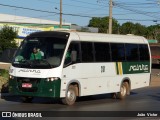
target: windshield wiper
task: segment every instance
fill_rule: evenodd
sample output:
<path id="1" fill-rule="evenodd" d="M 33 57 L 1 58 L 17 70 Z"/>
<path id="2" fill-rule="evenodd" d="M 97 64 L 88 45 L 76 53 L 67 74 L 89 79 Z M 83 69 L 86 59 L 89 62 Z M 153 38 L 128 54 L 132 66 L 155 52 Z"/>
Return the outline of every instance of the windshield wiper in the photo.
<path id="1" fill-rule="evenodd" d="M 31 64 L 30 60 L 24 60 L 20 62 L 23 63 L 30 65 Z"/>
<path id="2" fill-rule="evenodd" d="M 32 68 L 42 68 L 42 69 L 47 67 L 48 68 L 52 68 L 53 67 L 48 61 L 44 59 L 40 60 L 26 60 L 22 59 L 24 60 L 17 61 L 13 63 L 17 66 L 25 67 L 23 66 L 27 67 Z"/>
<path id="3" fill-rule="evenodd" d="M 52 68 L 52 66 L 48 61 L 43 59 L 44 60 L 40 60 L 43 62 L 47 64 L 48 64 L 49 67 Z"/>
<path id="4" fill-rule="evenodd" d="M 24 60 L 15 61 L 12 63 L 18 67 L 22 67 L 27 66 L 25 67 L 31 66 L 31 64 L 30 60 L 26 60 L 22 59 Z"/>
<path id="5" fill-rule="evenodd" d="M 43 65 L 50 67 L 48 68 L 52 68 L 52 66 L 47 60 L 43 59 L 41 60 L 35 60 L 31 61 L 32 63 L 31 67 L 32 66 L 45 66 Z"/>

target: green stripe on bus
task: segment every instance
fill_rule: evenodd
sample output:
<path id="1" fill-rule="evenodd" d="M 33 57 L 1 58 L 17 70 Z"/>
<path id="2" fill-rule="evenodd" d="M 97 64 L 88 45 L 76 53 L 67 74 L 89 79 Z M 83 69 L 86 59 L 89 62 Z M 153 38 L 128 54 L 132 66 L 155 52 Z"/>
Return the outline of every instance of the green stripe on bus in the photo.
<path id="1" fill-rule="evenodd" d="M 144 73 L 149 73 L 150 71 L 150 62 L 122 62 L 123 74 L 129 74 Z"/>

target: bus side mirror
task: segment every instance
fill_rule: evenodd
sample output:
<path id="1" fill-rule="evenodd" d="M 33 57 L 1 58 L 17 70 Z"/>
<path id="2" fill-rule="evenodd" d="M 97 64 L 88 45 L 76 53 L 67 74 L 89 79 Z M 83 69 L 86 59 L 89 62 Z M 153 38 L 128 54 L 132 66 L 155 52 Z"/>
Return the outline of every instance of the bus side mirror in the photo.
<path id="1" fill-rule="evenodd" d="M 77 51 L 72 51 L 71 54 L 71 58 L 72 62 L 76 62 L 77 60 Z"/>

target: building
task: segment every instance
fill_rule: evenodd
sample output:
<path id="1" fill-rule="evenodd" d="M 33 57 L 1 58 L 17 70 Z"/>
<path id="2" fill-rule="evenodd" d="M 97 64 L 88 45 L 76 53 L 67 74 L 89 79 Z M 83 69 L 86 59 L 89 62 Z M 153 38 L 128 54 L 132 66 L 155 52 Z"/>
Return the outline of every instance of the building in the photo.
<path id="1" fill-rule="evenodd" d="M 15 31 L 18 31 L 17 41 L 19 45 L 20 43 L 22 38 L 26 37 L 28 35 L 33 32 L 40 31 L 48 31 L 53 30 L 59 28 L 59 22 L 55 21 L 42 19 L 27 17 L 18 16 L 14 15 L 2 14 L 0 14 L 0 29 L 5 25 L 12 27 Z M 70 29 L 71 27 L 71 23 L 65 23 L 67 22 L 63 23 L 62 24 L 62 28 L 65 28 Z"/>
<path id="2" fill-rule="evenodd" d="M 87 32 L 98 33 L 98 28 L 90 27 L 83 27 L 76 25 L 72 24 L 71 27 L 71 29 L 74 29 L 78 31 Z"/>
<path id="3" fill-rule="evenodd" d="M 55 21 L 42 19 L 27 17 L 13 15 L 5 14 L 0 14 L 0 29 L 5 25 L 6 25 L 13 28 L 16 31 L 18 31 L 18 35 L 16 41 L 19 46 L 22 40 L 22 39 L 31 33 L 39 31 L 49 31 L 60 28 L 59 27 L 59 21 Z M 62 24 L 62 28 L 70 29 L 74 29 L 78 31 L 87 32 L 99 33 L 98 32 L 98 28 L 90 27 L 83 27 L 76 25 L 74 25 L 70 23 L 63 22 Z"/>

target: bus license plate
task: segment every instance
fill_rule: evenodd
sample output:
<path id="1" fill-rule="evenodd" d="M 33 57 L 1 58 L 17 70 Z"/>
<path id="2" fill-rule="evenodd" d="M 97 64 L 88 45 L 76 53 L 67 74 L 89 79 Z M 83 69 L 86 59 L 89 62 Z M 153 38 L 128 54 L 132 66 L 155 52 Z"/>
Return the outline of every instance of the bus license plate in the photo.
<path id="1" fill-rule="evenodd" d="M 31 88 L 32 86 L 32 84 L 30 83 L 22 83 L 22 87 L 25 88 Z"/>

